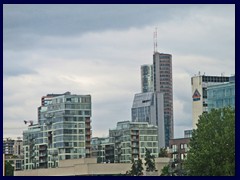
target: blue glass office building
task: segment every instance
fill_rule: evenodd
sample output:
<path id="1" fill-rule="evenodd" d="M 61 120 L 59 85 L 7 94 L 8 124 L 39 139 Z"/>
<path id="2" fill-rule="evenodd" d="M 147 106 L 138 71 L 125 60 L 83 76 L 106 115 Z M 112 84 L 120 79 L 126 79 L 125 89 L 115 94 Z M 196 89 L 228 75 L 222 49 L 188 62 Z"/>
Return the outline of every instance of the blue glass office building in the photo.
<path id="1" fill-rule="evenodd" d="M 216 108 L 216 109 L 225 107 L 230 106 L 234 108 L 235 108 L 235 76 L 229 78 L 229 83 L 225 83 L 216 85 L 209 86 L 207 90 L 208 102 L 208 111 L 211 111 L 211 109 Z"/>

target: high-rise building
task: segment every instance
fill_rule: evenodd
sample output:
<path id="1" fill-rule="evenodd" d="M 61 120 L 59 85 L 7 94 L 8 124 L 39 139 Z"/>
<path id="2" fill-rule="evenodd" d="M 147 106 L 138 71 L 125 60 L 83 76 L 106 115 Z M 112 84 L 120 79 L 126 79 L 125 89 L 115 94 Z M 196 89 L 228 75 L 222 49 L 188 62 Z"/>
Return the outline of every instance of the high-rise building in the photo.
<path id="1" fill-rule="evenodd" d="M 208 107 L 208 111 L 212 111 L 210 110 L 214 108 L 216 109 L 225 107 L 229 106 L 233 108 L 235 108 L 235 76 L 229 78 L 229 82 L 215 85 L 208 86 L 207 91 Z"/>
<path id="2" fill-rule="evenodd" d="M 225 82 L 229 82 L 229 77 L 223 76 L 210 76 L 200 75 L 200 73 L 197 77 L 195 74 L 195 76 L 191 78 L 192 96 L 193 101 L 192 102 L 192 113 L 193 125 L 193 129 L 195 129 L 197 128 L 196 124 L 198 123 L 199 116 L 202 115 L 203 112 L 208 112 L 208 103 L 207 88 L 211 85 L 221 84 Z"/>
<path id="3" fill-rule="evenodd" d="M 109 132 L 109 142 L 114 143 L 115 151 L 115 162 L 124 163 L 131 163 L 132 159 L 136 159 L 139 158 L 144 159 L 145 155 L 145 148 L 147 148 L 151 153 L 153 155 L 158 158 L 158 137 L 157 130 L 158 132 L 157 126 L 151 125 L 146 122 L 137 122 L 123 121 L 117 123 L 117 127 L 114 129 L 110 129 Z"/>
<path id="4" fill-rule="evenodd" d="M 153 56 L 153 74 L 154 88 L 154 92 L 157 92 L 164 93 L 164 112 L 165 142 L 165 146 L 169 146 L 169 140 L 173 138 L 174 136 L 174 132 L 173 125 L 174 127 L 173 120 L 173 95 L 172 74 L 172 56 L 171 54 L 167 54 L 156 52 L 155 52 Z"/>
<path id="5" fill-rule="evenodd" d="M 58 167 L 59 160 L 83 158 L 87 158 L 90 157 L 91 141 L 91 95 L 73 95 L 69 92 L 62 94 L 50 94 L 43 98 L 41 105 L 38 109 L 38 124 L 30 124 L 27 130 L 23 132 L 24 161 L 24 169 L 49 168 L 54 167 Z"/>
<path id="6" fill-rule="evenodd" d="M 147 92 L 143 93 L 135 94 L 133 103 L 131 111 L 132 117 L 132 122 L 148 122 L 148 123 L 153 125 L 158 126 L 158 141 L 159 151 L 161 147 L 165 147 L 165 137 L 164 120 L 164 116 L 163 109 L 164 111 L 163 102 L 163 93 L 151 92 Z"/>
<path id="7" fill-rule="evenodd" d="M 142 93 L 148 92 L 152 92 L 154 91 L 153 82 L 153 66 L 152 64 L 150 65 L 142 65 L 141 68 L 141 83 Z"/>

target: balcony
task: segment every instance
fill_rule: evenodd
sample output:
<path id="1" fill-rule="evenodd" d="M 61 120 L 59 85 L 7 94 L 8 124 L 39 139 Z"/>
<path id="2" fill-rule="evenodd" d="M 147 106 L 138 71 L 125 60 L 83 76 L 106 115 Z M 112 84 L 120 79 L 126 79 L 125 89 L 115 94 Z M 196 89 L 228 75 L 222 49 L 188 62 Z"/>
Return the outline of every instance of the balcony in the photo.
<path id="1" fill-rule="evenodd" d="M 113 150 L 115 148 L 112 146 L 105 146 L 105 150 Z"/>
<path id="2" fill-rule="evenodd" d="M 87 142 L 91 141 L 91 138 L 87 137 L 85 139 L 86 143 Z"/>
<path id="3" fill-rule="evenodd" d="M 48 161 L 46 159 L 43 159 L 39 160 L 39 163 L 46 163 Z"/>
<path id="4" fill-rule="evenodd" d="M 36 156 L 36 153 L 32 153 L 31 155 L 31 159 L 32 158 Z"/>
<path id="5" fill-rule="evenodd" d="M 86 124 L 85 127 L 85 129 L 91 129 L 93 127 L 90 125 Z"/>
<path id="6" fill-rule="evenodd" d="M 88 150 L 89 149 L 91 148 L 91 144 L 87 144 L 87 142 L 85 146 Z"/>
<path id="7" fill-rule="evenodd" d="M 40 152 L 39 157 L 44 157 L 48 154 L 46 153 L 41 153 Z"/>
<path id="8" fill-rule="evenodd" d="M 118 156 L 119 155 L 123 154 L 122 153 L 121 149 L 120 151 L 117 151 Z"/>
<path id="9" fill-rule="evenodd" d="M 132 154 L 139 154 L 139 151 L 133 151 Z"/>
<path id="10" fill-rule="evenodd" d="M 131 141 L 139 141 L 139 138 L 131 138 Z"/>
<path id="11" fill-rule="evenodd" d="M 92 134 L 91 131 L 86 131 L 86 135 L 91 135 Z"/>
<path id="12" fill-rule="evenodd" d="M 105 156 L 114 156 L 114 153 L 112 152 L 110 153 L 105 153 Z"/>
<path id="13" fill-rule="evenodd" d="M 48 148 L 45 146 L 40 146 L 39 149 L 41 151 L 46 150 Z"/>
<path id="14" fill-rule="evenodd" d="M 134 131 L 131 131 L 131 135 L 139 135 L 139 132 L 137 131 L 138 132 Z"/>
<path id="15" fill-rule="evenodd" d="M 87 123 L 90 123 L 92 121 L 89 119 L 85 119 L 86 124 Z"/>
<path id="16" fill-rule="evenodd" d="M 132 149 L 138 149 L 140 147 L 138 146 L 134 145 L 133 144 Z"/>

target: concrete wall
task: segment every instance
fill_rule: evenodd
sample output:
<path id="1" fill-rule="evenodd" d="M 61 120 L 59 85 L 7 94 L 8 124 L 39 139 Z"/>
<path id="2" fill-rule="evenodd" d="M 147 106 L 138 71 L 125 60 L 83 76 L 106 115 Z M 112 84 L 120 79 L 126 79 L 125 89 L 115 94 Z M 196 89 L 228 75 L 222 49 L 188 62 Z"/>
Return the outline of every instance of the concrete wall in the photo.
<path id="1" fill-rule="evenodd" d="M 56 168 L 40 169 L 33 170 L 17 171 L 14 172 L 14 176 L 67 176 L 94 175 L 121 174 L 125 174 L 126 172 L 127 171 L 131 169 L 132 164 L 128 163 L 115 163 L 103 164 L 95 163 L 93 162 L 97 160 L 94 158 L 88 158 L 84 159 L 80 159 L 68 160 L 60 161 L 59 164 L 61 167 Z M 147 173 L 147 175 L 159 175 L 161 174 L 161 170 L 164 166 L 168 164 L 170 159 L 168 158 L 156 158 L 155 161 L 157 170 L 159 171 L 152 173 Z M 146 175 L 146 172 L 143 173 Z"/>

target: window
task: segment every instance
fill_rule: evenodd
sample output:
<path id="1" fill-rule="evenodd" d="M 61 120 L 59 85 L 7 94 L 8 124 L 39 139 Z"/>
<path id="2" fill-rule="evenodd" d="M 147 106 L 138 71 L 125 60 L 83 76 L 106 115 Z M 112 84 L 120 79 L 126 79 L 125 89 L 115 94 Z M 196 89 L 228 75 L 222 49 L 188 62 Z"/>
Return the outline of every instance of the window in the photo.
<path id="1" fill-rule="evenodd" d="M 182 152 L 180 157 L 182 161 L 183 159 L 184 161 L 184 154 Z"/>
<path id="2" fill-rule="evenodd" d="M 180 144 L 180 149 L 183 149 L 184 148 L 184 144 Z"/>
<path id="3" fill-rule="evenodd" d="M 184 149 L 185 149 L 189 146 L 187 144 L 184 144 Z"/>

